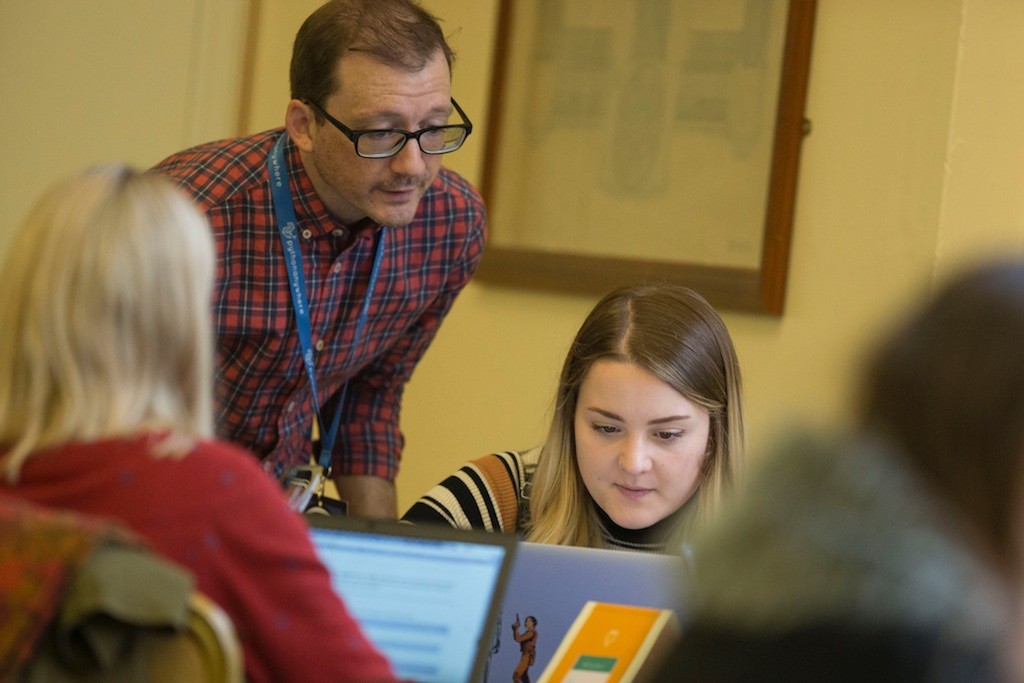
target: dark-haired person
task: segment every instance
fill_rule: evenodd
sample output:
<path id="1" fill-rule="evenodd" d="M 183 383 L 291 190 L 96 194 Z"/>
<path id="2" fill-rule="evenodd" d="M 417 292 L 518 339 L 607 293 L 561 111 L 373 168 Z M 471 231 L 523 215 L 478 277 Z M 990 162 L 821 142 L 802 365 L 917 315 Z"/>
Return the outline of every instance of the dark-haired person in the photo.
<path id="1" fill-rule="evenodd" d="M 286 107 L 283 127 L 246 137 L 210 143 L 175 154 L 154 167 L 185 188 L 211 220 L 218 252 L 218 277 L 213 303 L 217 336 L 217 429 L 221 436 L 255 451 L 273 477 L 283 478 L 314 455 L 322 465 L 329 465 L 352 515 L 390 517 L 396 516 L 395 479 L 403 444 L 398 420 L 404 387 L 454 301 L 479 264 L 485 236 L 485 212 L 478 192 L 457 174 L 441 167 L 442 155 L 460 148 L 473 126 L 452 96 L 451 73 L 453 54 L 436 19 L 411 0 L 331 0 L 312 13 L 297 32 L 291 62 L 291 98 Z M 321 441 L 312 444 L 314 420 Z"/>
<path id="2" fill-rule="evenodd" d="M 766 681 L 1022 681 L 1024 645 L 1020 632 L 1024 544 L 1024 261 L 980 265 L 959 275 L 908 314 L 873 351 L 863 383 L 859 428 L 846 435 L 798 434 L 786 440 L 760 464 L 743 492 L 694 547 L 697 560 L 691 619 L 658 680 Z"/>

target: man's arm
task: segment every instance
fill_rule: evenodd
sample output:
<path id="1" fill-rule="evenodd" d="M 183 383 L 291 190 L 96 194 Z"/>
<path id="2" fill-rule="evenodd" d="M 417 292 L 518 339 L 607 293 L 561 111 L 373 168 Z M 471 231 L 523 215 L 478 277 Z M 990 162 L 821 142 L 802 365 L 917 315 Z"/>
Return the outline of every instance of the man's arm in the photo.
<path id="1" fill-rule="evenodd" d="M 348 514 L 353 516 L 394 519 L 397 517 L 397 505 L 396 488 L 394 482 L 380 477 L 360 475 L 337 475 L 334 480 L 339 490 L 340 498 L 348 503 Z"/>
<path id="2" fill-rule="evenodd" d="M 403 294 L 397 285 L 392 308 L 398 311 L 408 306 L 408 317 L 390 322 L 371 318 L 371 329 L 376 320 L 391 339 L 379 356 L 348 381 L 344 413 L 347 417 L 340 426 L 334 449 L 336 479 L 343 488 L 343 481 L 380 478 L 385 481 L 356 485 L 349 497 L 350 509 L 358 515 L 397 517 L 397 502 L 393 480 L 397 474 L 403 439 L 399 426 L 400 405 L 405 386 L 458 295 L 470 279 L 480 262 L 486 234 L 485 213 L 477 193 L 466 184 L 467 200 L 445 232 L 453 242 L 446 247 L 448 238 L 434 246 L 416 271 L 417 281 L 428 285 Z M 371 496 L 379 492 L 388 497 L 378 506 L 368 500 L 365 505 L 356 497 Z M 401 229 L 396 229 L 388 234 L 401 241 Z M 433 212 L 439 215 L 445 213 L 442 205 Z M 384 307 L 387 302 L 377 300 L 377 307 Z M 418 298 L 427 306 L 421 309 Z"/>

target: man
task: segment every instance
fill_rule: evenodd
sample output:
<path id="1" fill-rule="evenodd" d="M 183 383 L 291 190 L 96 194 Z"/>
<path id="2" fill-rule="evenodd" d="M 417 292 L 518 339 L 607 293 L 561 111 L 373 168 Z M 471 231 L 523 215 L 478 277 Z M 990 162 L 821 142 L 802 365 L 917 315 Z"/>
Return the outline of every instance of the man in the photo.
<path id="1" fill-rule="evenodd" d="M 331 0 L 309 16 L 297 34 L 291 62 L 291 98 L 286 108 L 284 129 L 203 145 L 174 155 L 155 166 L 187 189 L 211 219 L 220 260 L 213 308 L 218 332 L 217 421 L 222 436 L 255 450 L 273 476 L 286 477 L 291 468 L 308 463 L 311 452 L 330 467 L 351 515 L 396 517 L 395 477 L 403 443 L 398 424 L 402 390 L 456 297 L 478 266 L 485 238 L 485 211 L 477 191 L 458 175 L 441 167 L 441 155 L 459 148 L 472 126 L 451 96 L 452 53 L 435 18 L 410 0 Z M 311 433 L 319 433 L 323 452 L 313 451 Z"/>

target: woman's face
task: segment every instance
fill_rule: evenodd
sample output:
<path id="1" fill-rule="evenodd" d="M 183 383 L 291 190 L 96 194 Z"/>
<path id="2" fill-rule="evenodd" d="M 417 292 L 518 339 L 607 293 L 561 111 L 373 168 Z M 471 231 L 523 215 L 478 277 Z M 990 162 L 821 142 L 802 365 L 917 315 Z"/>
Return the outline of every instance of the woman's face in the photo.
<path id="1" fill-rule="evenodd" d="M 646 528 L 674 513 L 691 497 L 698 485 L 701 468 L 706 456 L 711 419 L 706 409 L 692 402 L 646 370 L 630 363 L 605 360 L 593 364 L 581 384 L 574 418 L 575 438 L 578 466 L 586 488 L 598 506 L 619 526 L 630 529 Z"/>

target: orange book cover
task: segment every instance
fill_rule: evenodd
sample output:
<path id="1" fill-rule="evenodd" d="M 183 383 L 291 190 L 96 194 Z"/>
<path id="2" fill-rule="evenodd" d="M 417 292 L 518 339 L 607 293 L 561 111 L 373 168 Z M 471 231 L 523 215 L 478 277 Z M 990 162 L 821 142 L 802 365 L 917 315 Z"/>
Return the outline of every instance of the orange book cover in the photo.
<path id="1" fill-rule="evenodd" d="M 540 683 L 626 683 L 636 680 L 650 663 L 678 638 L 679 626 L 673 611 L 595 602 L 588 602 L 577 617 L 540 679 Z"/>

